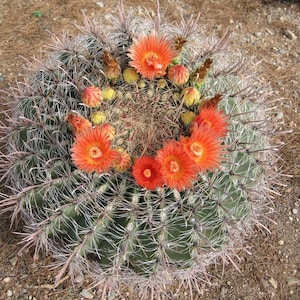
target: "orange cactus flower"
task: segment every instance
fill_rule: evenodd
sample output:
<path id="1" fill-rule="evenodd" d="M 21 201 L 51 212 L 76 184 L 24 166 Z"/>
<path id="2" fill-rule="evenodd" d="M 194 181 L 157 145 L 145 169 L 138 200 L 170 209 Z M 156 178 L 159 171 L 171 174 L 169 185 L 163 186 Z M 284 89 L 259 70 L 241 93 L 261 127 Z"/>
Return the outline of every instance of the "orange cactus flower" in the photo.
<path id="1" fill-rule="evenodd" d="M 81 99 L 83 103 L 92 108 L 98 107 L 101 103 L 103 99 L 102 92 L 100 88 L 93 86 L 88 86 L 90 87 L 86 87 L 81 96 Z"/>
<path id="2" fill-rule="evenodd" d="M 129 154 L 121 147 L 119 147 L 115 150 L 119 153 L 118 158 L 114 163 L 113 167 L 116 171 L 120 172 L 124 172 L 128 170 L 131 166 L 131 158 Z"/>
<path id="3" fill-rule="evenodd" d="M 100 125 L 94 128 L 92 127 L 80 134 L 75 137 L 75 141 L 71 149 L 71 156 L 72 160 L 77 168 L 90 173 L 94 172 L 104 172 L 108 170 L 112 165 L 114 161 L 118 158 L 118 153 L 111 148 L 111 144 L 106 135 Z"/>
<path id="4" fill-rule="evenodd" d="M 152 33 L 151 35 L 139 37 L 135 42 L 129 49 L 129 56 L 132 60 L 129 64 L 137 70 L 141 74 L 143 78 L 153 79 L 156 77 L 160 77 L 164 75 L 166 71 L 168 65 L 176 58 L 178 53 L 172 47 L 172 41 L 168 41 L 165 37 L 158 37 L 156 33 Z"/>
<path id="5" fill-rule="evenodd" d="M 194 122 L 191 128 L 191 132 L 193 129 L 193 125 L 196 124 L 199 126 L 204 126 L 208 128 L 218 136 L 221 137 L 227 136 L 226 135 L 228 131 L 228 116 L 224 114 L 220 111 L 211 106 L 206 108 L 201 109 L 200 113 L 199 114 L 194 120 Z"/>
<path id="6" fill-rule="evenodd" d="M 186 153 L 182 145 L 178 141 L 172 140 L 166 143 L 162 149 L 158 151 L 156 159 L 160 163 L 161 167 L 161 172 L 165 183 L 168 187 L 177 189 L 179 191 L 191 187 L 194 180 L 197 180 L 197 176 L 198 170 L 196 165 L 193 159 L 188 155 Z"/>
<path id="7" fill-rule="evenodd" d="M 73 131 L 75 135 L 76 135 L 83 132 L 87 129 L 91 127 L 92 125 L 90 121 L 81 116 L 76 113 L 69 112 L 66 117 L 66 121 L 70 124 Z"/>
<path id="8" fill-rule="evenodd" d="M 136 160 L 133 166 L 133 168 L 132 173 L 136 181 L 139 185 L 144 187 L 149 190 L 154 190 L 157 188 L 162 186 L 164 182 L 163 179 L 162 175 L 160 171 L 160 166 L 155 159 L 155 158 L 148 156 L 142 156 Z"/>
<path id="9" fill-rule="evenodd" d="M 196 125 L 190 137 L 185 137 L 181 136 L 180 142 L 181 142 L 186 153 L 192 158 L 199 168 L 202 173 L 206 170 L 211 170 L 215 168 L 219 168 L 222 154 L 224 148 L 221 144 L 216 135 L 210 130 L 206 127 L 202 126 L 199 127 Z"/>
<path id="10" fill-rule="evenodd" d="M 185 66 L 181 65 L 175 65 L 171 67 L 170 67 L 168 71 L 168 77 L 170 81 L 177 85 L 182 85 L 188 82 L 189 78 L 189 72 L 187 68 Z"/>

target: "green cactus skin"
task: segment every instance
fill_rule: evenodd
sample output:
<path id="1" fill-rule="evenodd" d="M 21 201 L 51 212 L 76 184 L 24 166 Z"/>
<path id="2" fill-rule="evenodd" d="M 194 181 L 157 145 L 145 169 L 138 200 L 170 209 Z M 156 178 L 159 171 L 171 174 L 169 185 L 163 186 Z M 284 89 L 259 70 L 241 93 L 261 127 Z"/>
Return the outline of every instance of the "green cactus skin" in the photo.
<path id="1" fill-rule="evenodd" d="M 222 258 L 226 264 L 236 249 L 242 248 L 244 235 L 248 234 L 254 224 L 259 224 L 261 216 L 270 211 L 268 205 L 272 198 L 269 192 L 273 174 L 272 167 L 275 157 L 273 149 L 269 144 L 271 114 L 266 100 L 269 95 L 267 90 L 255 88 L 251 69 L 241 69 L 241 63 L 234 53 L 224 51 L 225 38 L 218 42 L 197 31 L 197 20 L 185 22 L 182 27 L 158 22 L 161 18 L 154 20 L 131 18 L 132 14 L 125 14 L 121 4 L 119 17 L 114 19 L 113 25 L 105 26 L 85 19 L 85 24 L 81 29 L 83 33 L 74 39 L 56 38 L 54 49 L 44 63 L 37 66 L 11 94 L 14 104 L 5 135 L 8 150 L 1 155 L 3 177 L 11 190 L 11 195 L 2 195 L 1 206 L 2 211 L 13 211 L 13 219 L 21 218 L 25 221 L 24 248 L 34 246 L 37 252 L 41 250 L 54 256 L 62 267 L 56 278 L 56 285 L 65 272 L 85 272 L 88 268 L 103 289 L 119 291 L 121 284 L 135 287 L 142 297 L 158 299 L 166 285 L 174 283 L 193 283 L 196 291 L 196 280 L 205 280 L 206 267 Z M 136 29 L 150 33 L 154 28 L 170 37 L 182 36 L 188 41 L 182 52 L 181 61 L 192 71 L 210 57 L 214 58 L 214 64 L 205 81 L 199 88 L 202 99 L 211 97 L 218 93 L 224 96 L 218 107 L 230 116 L 230 130 L 223 143 L 228 147 L 220 169 L 202 176 L 192 189 L 181 192 L 160 187 L 157 191 L 147 191 L 136 184 L 130 172 L 118 173 L 88 174 L 75 168 L 70 157 L 73 135 L 65 119 L 67 113 L 74 110 L 88 119 L 92 110 L 80 103 L 80 94 L 84 87 L 92 84 L 100 87 L 111 86 L 120 94 L 114 104 L 106 104 L 109 121 L 114 125 L 119 136 L 118 143 L 138 155 L 142 145 L 137 140 L 134 144 L 126 143 L 132 126 L 126 132 L 124 122 L 118 122 L 121 115 L 125 113 L 134 120 L 140 116 L 139 122 L 151 114 L 159 126 L 165 126 L 162 120 L 167 117 L 176 123 L 180 113 L 187 109 L 182 106 L 178 111 L 178 104 L 171 99 L 185 87 L 175 87 L 167 78 L 165 88 L 158 88 L 158 78 L 152 81 L 144 80 L 143 85 L 127 84 L 121 78 L 112 84 L 105 76 L 101 56 L 104 50 L 110 51 L 124 70 L 128 65 L 127 50 L 135 36 Z M 147 151 L 155 151 L 162 146 L 162 141 L 178 135 L 178 127 L 169 125 L 166 131 L 158 126 L 157 145 Z M 145 122 L 145 128 L 136 129 L 135 136 L 141 136 L 148 130 L 153 129 Z M 153 99 L 158 99 L 158 105 L 152 105 Z"/>

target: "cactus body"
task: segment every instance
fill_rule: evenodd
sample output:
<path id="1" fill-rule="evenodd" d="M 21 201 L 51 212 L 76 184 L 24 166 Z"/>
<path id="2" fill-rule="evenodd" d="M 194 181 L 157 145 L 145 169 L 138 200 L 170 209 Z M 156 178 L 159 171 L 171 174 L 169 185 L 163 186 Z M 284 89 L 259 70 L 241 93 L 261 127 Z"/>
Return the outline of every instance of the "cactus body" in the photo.
<path id="1" fill-rule="evenodd" d="M 10 198 L 14 203 L 2 199 L 2 206 L 19 213 L 26 223 L 25 246 L 34 245 L 63 260 L 64 266 L 57 278 L 57 283 L 64 272 L 84 265 L 89 262 L 96 278 L 101 282 L 106 278 L 118 278 L 119 283 L 138 286 L 147 278 L 155 283 L 157 288 L 171 282 L 174 278 L 183 281 L 192 279 L 204 273 L 205 268 L 221 256 L 229 255 L 232 248 L 242 246 L 242 236 L 264 211 L 268 196 L 269 181 L 272 176 L 269 167 L 273 159 L 267 135 L 268 123 L 263 103 L 267 95 L 255 90 L 247 76 L 243 77 L 231 53 L 221 53 L 222 43 L 211 41 L 196 32 L 196 23 L 191 20 L 181 28 L 166 23 L 157 28 L 152 20 L 126 19 L 121 6 L 121 17 L 112 25 L 106 27 L 86 20 L 82 34 L 67 42 L 62 41 L 41 67 L 26 78 L 26 83 L 14 97 L 16 101 L 7 135 L 7 154 L 3 156 L 8 166 L 5 176 L 14 193 Z M 74 111 L 89 121 L 96 109 L 105 115 L 105 122 L 111 124 L 115 131 L 111 144 L 128 152 L 133 161 L 142 155 L 154 156 L 167 140 L 179 140 L 180 135 L 190 135 L 188 128 L 181 120 L 181 114 L 196 115 L 200 106 L 208 99 L 221 94 L 223 99 L 213 104 L 229 118 L 228 134 L 222 139 L 224 151 L 220 168 L 199 174 L 192 187 L 180 191 L 163 186 L 153 190 L 147 190 L 136 183 L 128 166 L 123 172 L 112 170 L 101 173 L 88 173 L 76 168 L 71 158 L 71 149 L 74 142 L 74 134 L 65 117 Z M 171 81 L 165 73 L 150 79 L 134 73 L 134 80 L 121 77 L 124 70 L 134 70 L 130 65 L 128 50 L 132 45 L 136 27 L 149 36 L 154 29 L 160 34 L 171 37 L 172 41 L 186 40 L 174 64 L 182 63 L 192 75 L 178 86 Z M 113 91 L 114 95 L 94 108 L 83 104 L 81 97 L 83 91 L 90 86 L 95 86 L 105 91 Z M 184 90 L 191 87 L 197 90 L 197 103 L 185 104 L 181 95 Z M 159 284 L 155 279 L 161 278 L 162 274 L 168 274 Z"/>

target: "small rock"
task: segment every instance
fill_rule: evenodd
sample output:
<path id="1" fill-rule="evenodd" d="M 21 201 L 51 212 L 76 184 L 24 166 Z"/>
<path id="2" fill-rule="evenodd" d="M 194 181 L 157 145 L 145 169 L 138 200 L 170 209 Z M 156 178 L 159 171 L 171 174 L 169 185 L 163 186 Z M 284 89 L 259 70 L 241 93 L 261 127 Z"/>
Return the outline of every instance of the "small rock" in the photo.
<path id="1" fill-rule="evenodd" d="M 269 282 L 275 290 L 276 288 L 277 290 L 278 285 L 277 281 L 273 278 L 272 277 L 268 280 Z"/>
<path id="2" fill-rule="evenodd" d="M 18 259 L 17 255 L 16 257 L 14 257 L 10 259 L 9 260 L 9 261 L 12 266 L 16 266 Z"/>
<path id="3" fill-rule="evenodd" d="M 287 284 L 288 286 L 296 284 L 299 284 L 300 283 L 300 279 L 296 277 L 288 277 L 287 280 Z"/>
<path id="4" fill-rule="evenodd" d="M 255 32 L 254 35 L 255 36 L 259 38 L 261 38 L 263 34 L 261 33 L 263 32 Z"/>
<path id="5" fill-rule="evenodd" d="M 82 296 L 87 299 L 94 299 L 94 295 L 87 290 L 85 289 L 83 289 L 80 294 Z"/>
<path id="6" fill-rule="evenodd" d="M 2 280 L 5 284 L 6 282 L 6 284 L 11 282 L 11 278 L 10 277 L 6 277 Z"/>
<path id="7" fill-rule="evenodd" d="M 97 3 L 95 4 L 101 8 L 105 7 L 104 6 L 104 3 L 102 2 L 96 2 Z"/>
<path id="8" fill-rule="evenodd" d="M 10 290 L 6 290 L 8 291 L 6 293 L 7 297 L 11 297 L 13 294 L 14 293 Z"/>
<path id="9" fill-rule="evenodd" d="M 297 208 L 293 208 L 292 211 L 292 212 L 295 216 L 298 212 L 298 209 Z"/>
<path id="10" fill-rule="evenodd" d="M 279 119 L 277 120 L 282 119 L 284 118 L 284 113 L 282 112 L 278 112 L 276 115 L 276 119 Z"/>
<path id="11" fill-rule="evenodd" d="M 227 291 L 225 287 L 223 285 L 220 290 L 220 299 L 222 300 L 226 298 L 226 291 Z"/>
<path id="12" fill-rule="evenodd" d="M 297 38 L 296 34 L 294 33 L 290 30 L 284 30 L 284 35 L 291 40 L 296 40 Z"/>
<path id="13" fill-rule="evenodd" d="M 280 246 L 284 245 L 284 241 L 283 240 L 279 240 L 278 243 Z"/>

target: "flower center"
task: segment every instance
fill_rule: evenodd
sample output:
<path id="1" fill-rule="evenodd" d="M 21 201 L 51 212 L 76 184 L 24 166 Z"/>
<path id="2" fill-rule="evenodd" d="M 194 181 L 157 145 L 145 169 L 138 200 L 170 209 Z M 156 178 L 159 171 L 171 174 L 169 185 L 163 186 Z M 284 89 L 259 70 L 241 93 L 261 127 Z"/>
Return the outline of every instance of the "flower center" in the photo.
<path id="1" fill-rule="evenodd" d="M 180 167 L 178 163 L 179 162 L 174 161 L 176 160 L 171 160 L 170 163 L 169 168 L 170 172 L 175 173 L 177 173 L 179 171 Z"/>
<path id="2" fill-rule="evenodd" d="M 163 65 L 160 63 L 159 58 L 155 53 L 148 53 L 145 58 L 145 61 L 148 66 L 153 66 L 154 70 L 157 71 L 161 71 L 163 69 Z"/>
<path id="3" fill-rule="evenodd" d="M 214 127 L 212 126 L 212 122 L 208 120 L 204 120 L 204 124 L 209 128 L 210 128 Z"/>
<path id="4" fill-rule="evenodd" d="M 149 169 L 145 169 L 143 172 L 143 173 L 146 178 L 150 178 L 152 174 L 151 170 Z"/>
<path id="5" fill-rule="evenodd" d="M 192 143 L 190 147 L 191 150 L 193 154 L 197 156 L 197 157 L 201 157 L 202 156 L 204 151 L 202 145 L 198 143 Z"/>
<path id="6" fill-rule="evenodd" d="M 89 156 L 94 159 L 100 158 L 102 155 L 102 151 L 96 146 L 92 146 L 89 150 Z"/>

